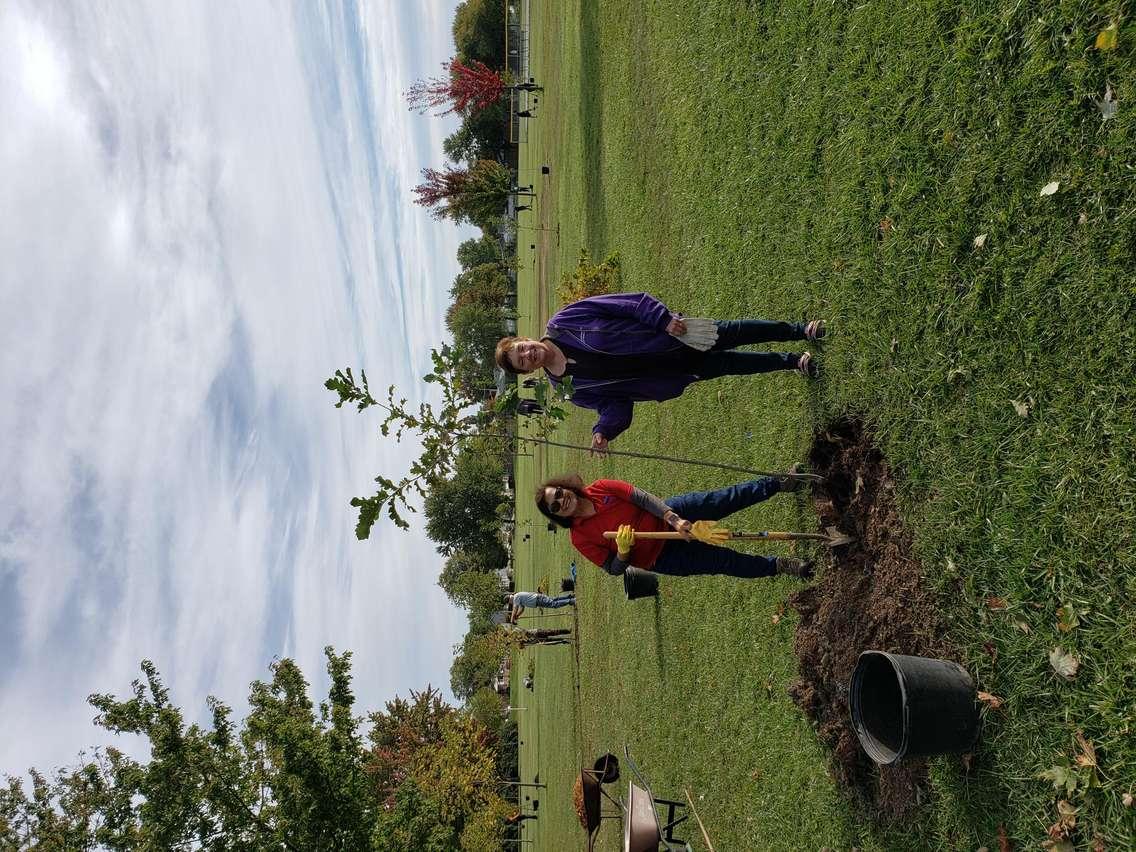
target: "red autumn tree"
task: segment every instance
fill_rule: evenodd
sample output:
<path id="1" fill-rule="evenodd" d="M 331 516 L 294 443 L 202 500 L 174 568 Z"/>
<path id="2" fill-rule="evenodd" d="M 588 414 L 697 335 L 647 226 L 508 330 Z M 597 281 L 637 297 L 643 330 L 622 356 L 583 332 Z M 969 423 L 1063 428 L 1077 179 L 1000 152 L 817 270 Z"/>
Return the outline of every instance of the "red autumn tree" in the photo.
<path id="1" fill-rule="evenodd" d="M 505 83 L 500 74 L 476 59 L 467 65 L 456 58 L 442 64 L 447 76 L 417 81 L 405 94 L 411 108 L 423 114 L 433 109 L 445 107 L 438 115 L 446 115 L 454 112 L 465 113 L 470 109 L 480 110 L 496 102 L 501 96 L 505 88 Z"/>
<path id="2" fill-rule="evenodd" d="M 427 168 L 422 169 L 423 183 L 414 187 L 415 203 L 423 207 L 434 208 L 444 207 L 447 201 L 463 192 L 470 179 L 470 170 L 466 168 L 456 168 L 448 167 L 442 170 Z"/>

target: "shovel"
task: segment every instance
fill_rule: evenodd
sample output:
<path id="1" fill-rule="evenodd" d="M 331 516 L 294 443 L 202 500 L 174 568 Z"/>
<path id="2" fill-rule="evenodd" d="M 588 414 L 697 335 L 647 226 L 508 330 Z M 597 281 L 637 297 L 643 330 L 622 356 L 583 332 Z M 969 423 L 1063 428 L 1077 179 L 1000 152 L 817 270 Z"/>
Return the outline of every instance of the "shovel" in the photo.
<path id="1" fill-rule="evenodd" d="M 732 531 L 712 521 L 698 521 L 693 523 L 691 533 L 696 540 L 713 545 L 723 545 L 729 541 L 780 541 L 813 540 L 822 542 L 832 547 L 848 544 L 854 541 L 853 537 L 842 533 L 833 526 L 828 526 L 824 533 L 811 533 L 776 531 Z M 682 540 L 682 534 L 675 531 L 655 532 L 635 532 L 636 539 L 651 540 Z M 614 531 L 606 531 L 603 536 L 608 539 L 614 539 L 618 533 Z"/>

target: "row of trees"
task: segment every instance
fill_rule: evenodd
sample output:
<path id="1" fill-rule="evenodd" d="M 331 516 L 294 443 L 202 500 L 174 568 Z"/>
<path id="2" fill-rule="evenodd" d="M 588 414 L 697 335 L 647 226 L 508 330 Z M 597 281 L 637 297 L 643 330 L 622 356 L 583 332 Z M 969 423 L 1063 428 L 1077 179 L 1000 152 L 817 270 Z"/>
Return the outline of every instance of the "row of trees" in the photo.
<path id="1" fill-rule="evenodd" d="M 49 776 L 32 772 L 31 789 L 12 777 L 0 791 L 0 848 L 57 850 L 120 849 L 248 849 L 497 850 L 511 829 L 506 820 L 516 810 L 499 780 L 509 771 L 500 760 L 515 760 L 515 727 L 503 724 L 498 705 L 474 702 L 466 709 L 452 708 L 431 689 L 392 701 L 363 718 L 355 714 L 349 655 L 326 649 L 330 687 L 327 699 L 314 706 L 308 695 L 308 683 L 291 659 L 273 664 L 271 681 L 252 684 L 247 717 L 237 725 L 228 706 L 210 698 L 211 725 L 186 724 L 152 663 L 143 662 L 144 679 L 136 681 L 128 699 L 96 694 L 89 701 L 98 712 L 95 724 L 113 733 L 136 735 L 144 739 L 149 758 L 138 761 L 111 747 L 79 767 Z"/>
<path id="2" fill-rule="evenodd" d="M 449 166 L 422 170 L 423 181 L 414 189 L 415 202 L 432 210 L 434 217 L 480 227 L 482 236 L 465 241 L 458 249 L 459 273 L 452 284 L 445 324 L 453 339 L 443 370 L 437 362 L 433 379 L 446 384 L 454 404 L 452 422 L 459 422 L 458 408 L 477 405 L 494 385 L 493 351 L 512 312 L 509 301 L 515 259 L 506 252 L 504 212 L 515 178 L 508 167 L 507 82 L 502 70 L 505 65 L 505 8 L 499 0 L 465 0 L 456 10 L 452 31 L 457 55 L 443 66 L 443 76 L 418 82 L 406 93 L 411 108 L 423 113 L 459 115 L 462 125 L 442 144 Z M 498 572 L 509 560 L 502 536 L 502 523 L 513 515 L 503 485 L 511 445 L 495 437 L 480 437 L 467 420 L 450 462 L 432 470 L 425 485 L 423 506 L 427 533 L 445 561 L 438 581 L 451 601 L 469 611 L 469 632 L 455 653 L 450 689 L 469 706 L 496 704 L 496 697 L 486 688 L 509 649 L 494 636 L 493 613 L 501 609 L 506 588 Z M 474 420 L 496 435 L 511 429 L 508 408 L 485 407 Z"/>

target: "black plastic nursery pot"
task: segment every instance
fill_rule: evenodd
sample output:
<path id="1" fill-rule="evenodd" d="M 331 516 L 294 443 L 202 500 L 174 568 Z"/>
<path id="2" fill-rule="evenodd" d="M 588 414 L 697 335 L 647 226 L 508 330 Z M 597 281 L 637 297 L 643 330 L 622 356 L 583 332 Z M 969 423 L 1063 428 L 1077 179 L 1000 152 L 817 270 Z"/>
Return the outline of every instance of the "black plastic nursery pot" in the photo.
<path id="1" fill-rule="evenodd" d="M 979 713 L 974 683 L 967 671 L 954 662 L 867 650 L 860 654 L 850 685 L 850 707 L 853 726 L 864 750 L 879 765 L 892 765 L 906 758 L 967 752 L 975 745 L 979 732 Z"/>
<path id="2" fill-rule="evenodd" d="M 623 577 L 625 591 L 628 601 L 640 598 L 651 597 L 657 594 L 658 584 L 658 577 L 651 572 L 643 570 L 633 566 L 627 566 L 624 572 Z"/>

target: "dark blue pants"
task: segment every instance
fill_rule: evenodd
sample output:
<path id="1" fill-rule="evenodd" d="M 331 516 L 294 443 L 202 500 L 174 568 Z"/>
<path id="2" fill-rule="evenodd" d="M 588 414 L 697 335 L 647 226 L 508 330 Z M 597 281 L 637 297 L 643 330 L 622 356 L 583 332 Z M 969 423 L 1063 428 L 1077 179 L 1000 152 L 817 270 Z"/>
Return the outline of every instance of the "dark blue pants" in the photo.
<path id="1" fill-rule="evenodd" d="M 766 577 L 776 573 L 776 558 L 739 552 L 728 546 L 715 546 L 696 541 L 667 541 L 651 570 L 657 573 L 676 576 L 723 575 L 745 578 Z M 780 481 L 774 478 L 760 478 L 717 490 L 682 494 L 665 501 L 679 516 L 687 520 L 720 520 L 734 513 L 765 500 L 780 491 Z"/>
<path id="2" fill-rule="evenodd" d="M 712 349 L 704 355 L 697 373 L 699 379 L 710 379 L 728 375 L 743 375 L 795 369 L 800 353 L 772 352 L 733 351 L 735 347 L 766 342 L 801 340 L 805 339 L 804 324 L 762 320 L 731 320 L 717 322 L 719 337 Z"/>

